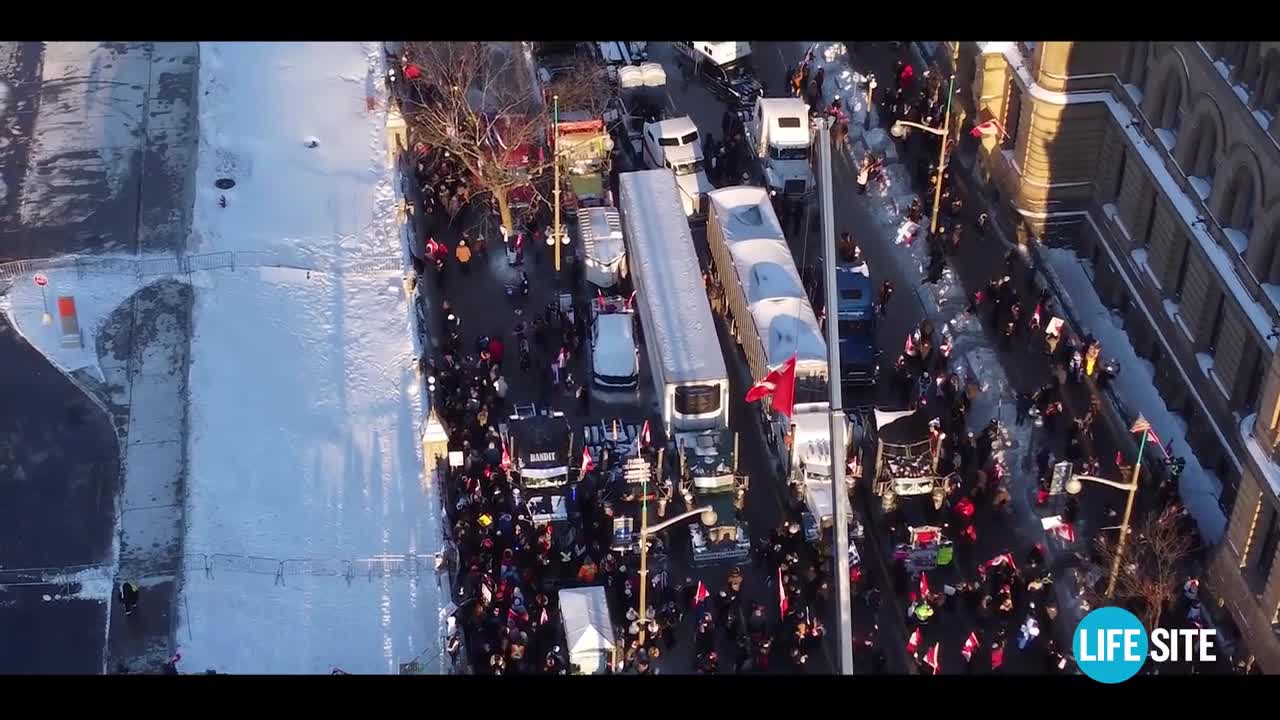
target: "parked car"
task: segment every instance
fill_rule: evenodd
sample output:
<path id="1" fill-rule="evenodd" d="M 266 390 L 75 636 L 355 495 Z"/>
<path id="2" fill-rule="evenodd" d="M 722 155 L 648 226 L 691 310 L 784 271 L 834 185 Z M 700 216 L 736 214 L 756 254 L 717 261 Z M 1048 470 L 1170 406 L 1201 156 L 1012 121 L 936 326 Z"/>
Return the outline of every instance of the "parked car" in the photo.
<path id="1" fill-rule="evenodd" d="M 636 340 L 634 310 L 621 298 L 611 298 L 595 304 L 591 327 L 592 371 L 594 384 L 598 387 L 609 390 L 633 390 L 638 387 L 639 371 L 639 352 Z"/>

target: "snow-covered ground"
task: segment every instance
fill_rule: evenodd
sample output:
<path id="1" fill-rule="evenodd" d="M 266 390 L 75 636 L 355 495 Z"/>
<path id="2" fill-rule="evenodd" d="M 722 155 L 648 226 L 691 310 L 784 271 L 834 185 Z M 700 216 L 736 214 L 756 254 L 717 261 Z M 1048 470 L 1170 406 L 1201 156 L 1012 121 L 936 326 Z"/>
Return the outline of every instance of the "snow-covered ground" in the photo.
<path id="1" fill-rule="evenodd" d="M 1186 440 L 1187 426 L 1184 420 L 1168 410 L 1154 384 L 1154 369 L 1150 362 L 1138 356 L 1121 324 L 1098 298 L 1093 282 L 1072 250 L 1045 247 L 1039 251 L 1056 277 L 1056 281 L 1086 332 L 1091 332 L 1101 343 L 1103 355 L 1118 360 L 1122 369 L 1115 386 L 1119 397 L 1126 407 L 1142 412 L 1163 443 L 1173 442 L 1173 455 L 1185 458 L 1187 462 L 1180 480 L 1180 497 L 1192 514 L 1205 541 L 1214 544 L 1222 537 L 1227 519 L 1218 504 L 1222 489 L 1221 479 L 1201 466 Z"/>
<path id="2" fill-rule="evenodd" d="M 355 274 L 361 260 L 402 254 L 394 171 L 387 166 L 382 46 L 378 43 L 201 43 L 200 144 L 192 246 L 196 252 L 235 251 L 238 270 L 194 274 L 197 291 L 192 338 L 190 465 L 186 570 L 178 633 L 187 667 L 237 673 L 391 672 L 426 651 L 427 660 L 438 650 L 441 599 L 430 561 L 441 538 L 438 497 L 424 473 L 418 431 L 424 403 L 414 371 L 409 308 L 400 271 Z M 264 265 L 292 266 L 246 268 L 240 261 L 258 254 Z M 229 191 L 214 187 L 221 177 L 236 181 Z"/>

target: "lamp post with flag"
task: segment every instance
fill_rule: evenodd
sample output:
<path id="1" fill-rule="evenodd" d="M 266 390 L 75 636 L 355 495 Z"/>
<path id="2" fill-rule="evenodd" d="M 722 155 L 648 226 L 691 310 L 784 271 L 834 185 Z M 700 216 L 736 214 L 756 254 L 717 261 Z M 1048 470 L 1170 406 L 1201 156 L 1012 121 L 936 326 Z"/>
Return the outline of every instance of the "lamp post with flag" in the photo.
<path id="1" fill-rule="evenodd" d="M 1130 429 L 1130 433 L 1142 433 L 1138 455 L 1133 467 L 1131 483 L 1126 484 L 1088 475 L 1073 475 L 1066 488 L 1067 492 L 1074 495 L 1082 490 L 1081 480 L 1105 485 L 1127 491 L 1128 494 L 1116 549 L 1105 594 L 1107 598 L 1113 597 L 1121 565 L 1124 548 L 1129 534 L 1133 507 L 1139 485 L 1141 465 L 1147 439 L 1155 436 L 1150 424 L 1141 413 Z"/>

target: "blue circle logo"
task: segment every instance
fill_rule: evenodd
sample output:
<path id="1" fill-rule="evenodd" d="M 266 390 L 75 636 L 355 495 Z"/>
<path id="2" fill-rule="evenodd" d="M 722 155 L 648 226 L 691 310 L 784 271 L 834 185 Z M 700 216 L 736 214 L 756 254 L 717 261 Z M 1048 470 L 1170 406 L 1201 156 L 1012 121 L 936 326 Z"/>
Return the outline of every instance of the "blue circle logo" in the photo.
<path id="1" fill-rule="evenodd" d="M 1104 607 L 1092 611 L 1083 618 L 1076 629 L 1073 638 L 1073 649 L 1078 666 L 1085 675 L 1101 683 L 1110 684 L 1120 683 L 1134 676 L 1143 666 L 1149 654 L 1149 638 L 1146 629 L 1135 615 L 1119 607 Z"/>

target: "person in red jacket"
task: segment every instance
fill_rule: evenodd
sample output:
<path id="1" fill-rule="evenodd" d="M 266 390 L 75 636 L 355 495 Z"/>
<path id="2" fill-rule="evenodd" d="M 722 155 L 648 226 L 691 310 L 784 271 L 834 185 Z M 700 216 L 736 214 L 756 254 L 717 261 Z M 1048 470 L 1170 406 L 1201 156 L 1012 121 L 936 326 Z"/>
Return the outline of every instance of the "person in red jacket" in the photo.
<path id="1" fill-rule="evenodd" d="M 504 344 L 499 337 L 493 336 L 490 340 L 488 348 L 492 364 L 499 367 L 502 365 L 504 352 Z"/>

